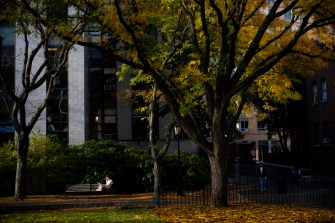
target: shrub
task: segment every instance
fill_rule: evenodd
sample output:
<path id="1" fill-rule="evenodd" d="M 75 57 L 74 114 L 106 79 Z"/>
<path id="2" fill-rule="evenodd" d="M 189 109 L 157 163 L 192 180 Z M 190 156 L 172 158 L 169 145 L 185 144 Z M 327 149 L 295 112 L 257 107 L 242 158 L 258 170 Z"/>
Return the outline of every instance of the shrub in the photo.
<path id="1" fill-rule="evenodd" d="M 181 167 L 180 172 L 184 188 L 190 187 L 193 188 L 202 188 L 210 182 L 210 170 L 209 161 L 205 158 L 197 154 L 181 152 L 180 157 Z M 169 186 L 175 186 L 177 181 L 178 165 L 178 154 L 174 153 L 166 158 L 163 163 L 163 171 L 164 169 L 163 178 L 163 183 Z"/>
<path id="2" fill-rule="evenodd" d="M 80 159 L 76 155 L 76 151 L 79 149 L 75 147 L 70 147 L 65 144 L 58 139 L 56 135 L 44 135 L 37 133 L 33 133 L 30 139 L 30 144 L 28 158 L 28 178 L 27 178 L 29 185 L 33 186 L 35 190 L 30 193 L 56 193 L 60 191 L 64 191 L 66 182 L 69 177 L 69 171 L 67 171 L 78 164 L 75 163 L 80 163 Z"/>
<path id="3" fill-rule="evenodd" d="M 0 194 L 2 196 L 12 194 L 14 194 L 15 172 L 16 168 L 16 157 L 15 144 L 10 141 L 5 143 L 0 147 L 0 180 L 1 178 L 0 185 L 0 189 L 1 187 Z"/>
<path id="4" fill-rule="evenodd" d="M 37 132 L 32 134 L 30 141 L 30 145 L 28 157 L 27 181 L 29 188 L 28 194 L 37 193 L 41 194 L 46 193 L 50 194 L 63 193 L 67 184 L 78 183 L 94 183 L 101 182 L 105 183 L 105 175 L 110 175 L 114 182 L 113 188 L 120 192 L 139 192 L 153 190 L 153 163 L 151 155 L 145 150 L 134 148 L 130 148 L 121 144 L 114 143 L 108 140 L 91 140 L 77 146 L 68 146 L 62 142 L 54 135 L 42 135 Z M 195 154 L 190 154 L 181 152 L 181 175 L 183 178 L 184 186 L 201 187 L 205 186 L 209 181 L 210 175 L 208 160 Z M 0 195 L 8 195 L 14 193 L 16 161 L 15 142 L 9 142 L 4 144 L 0 149 L 0 176 L 2 180 L 0 182 Z M 177 153 L 167 156 L 163 163 L 163 183 L 171 185 L 176 185 L 177 169 Z"/>
<path id="5" fill-rule="evenodd" d="M 75 153 L 75 149 L 67 146 L 56 138 L 54 135 L 43 135 L 38 132 L 35 132 L 31 134 L 28 154 L 27 167 L 27 174 L 26 178 L 27 182 L 27 194 L 46 193 L 55 193 L 65 189 L 65 182 L 68 178 L 69 173 L 67 170 L 71 168 L 71 165 L 77 166 L 76 162 L 80 162 Z M 17 157 L 15 147 L 15 142 L 9 141 L 0 148 L 1 155 L 0 159 L 1 163 L 0 168 L 0 177 L 3 179 L 0 183 L 1 189 L 1 195 L 14 195 L 16 162 Z"/>
<path id="6" fill-rule="evenodd" d="M 124 145 L 120 144 L 116 144 L 106 140 L 92 140 L 84 143 L 81 147 L 81 154 L 85 157 L 82 159 L 86 159 L 83 163 L 85 171 L 86 171 L 85 176 L 82 180 L 82 183 L 89 183 L 104 182 L 105 175 L 110 175 L 114 183 L 113 186 L 117 191 L 123 192 L 142 191 L 146 189 L 151 180 L 150 175 L 153 166 L 150 154 L 143 150 L 132 148 L 128 148 Z"/>

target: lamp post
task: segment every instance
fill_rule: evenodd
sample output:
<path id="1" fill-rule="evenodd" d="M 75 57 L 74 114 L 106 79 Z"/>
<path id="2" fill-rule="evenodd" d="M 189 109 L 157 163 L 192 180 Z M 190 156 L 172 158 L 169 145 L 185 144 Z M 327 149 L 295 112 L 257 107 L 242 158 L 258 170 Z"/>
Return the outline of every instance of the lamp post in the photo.
<path id="1" fill-rule="evenodd" d="M 177 124 L 174 128 L 174 131 L 177 138 L 178 154 L 178 162 L 177 166 L 178 164 L 177 177 L 177 195 L 185 196 L 184 195 L 184 194 L 181 189 L 181 183 L 180 166 L 180 148 L 179 137 L 181 133 L 181 127 L 178 125 Z"/>

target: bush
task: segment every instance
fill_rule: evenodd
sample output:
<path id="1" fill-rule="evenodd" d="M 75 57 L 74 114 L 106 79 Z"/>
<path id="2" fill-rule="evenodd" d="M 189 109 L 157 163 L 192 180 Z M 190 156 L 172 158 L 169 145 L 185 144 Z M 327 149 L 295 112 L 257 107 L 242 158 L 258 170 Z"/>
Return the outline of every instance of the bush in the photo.
<path id="1" fill-rule="evenodd" d="M 145 190 L 151 182 L 151 174 L 153 166 L 152 158 L 146 151 L 133 148 L 128 148 L 121 144 L 115 144 L 110 141 L 104 140 L 92 140 L 84 143 L 81 147 L 81 154 L 85 157 L 86 161 L 82 163 L 84 164 L 86 173 L 84 178 L 82 179 L 82 183 L 89 183 L 104 182 L 105 176 L 110 175 L 114 183 L 113 188 L 120 192 L 132 192 Z"/>
<path id="2" fill-rule="evenodd" d="M 27 164 L 26 182 L 27 194 L 39 194 L 64 192 L 66 182 L 67 182 L 71 174 L 68 170 L 72 170 L 76 168 L 80 168 L 79 164 L 81 163 L 80 157 L 77 156 L 78 151 L 78 147 L 71 147 L 67 146 L 54 135 L 43 135 L 38 132 L 33 132 L 30 141 Z M 1 155 L 0 158 L 0 176 L 2 180 L 0 182 L 0 194 L 3 196 L 10 196 L 14 194 L 16 165 L 17 157 L 15 147 L 15 142 L 10 141 L 1 145 L 0 150 Z"/>
<path id="3" fill-rule="evenodd" d="M 121 144 L 116 144 L 107 140 L 92 140 L 78 146 L 68 146 L 59 140 L 53 135 L 42 135 L 38 133 L 33 133 L 30 140 L 30 146 L 28 156 L 27 179 L 28 184 L 27 189 L 27 194 L 51 194 L 64 193 L 66 184 L 83 183 L 95 183 L 100 182 L 105 183 L 105 176 L 110 175 L 114 182 L 113 188 L 120 192 L 140 192 L 153 190 L 153 161 L 151 155 L 145 150 L 127 147 Z M 181 174 L 185 186 L 198 187 L 203 187 L 209 182 L 210 176 L 209 165 L 207 160 L 195 154 L 181 153 Z M 0 195 L 9 195 L 14 194 L 16 159 L 15 142 L 7 142 L 0 149 L 0 176 L 2 180 L 0 182 Z M 165 159 L 163 163 L 163 184 L 176 185 L 177 169 L 177 154 L 173 154 Z"/>
<path id="4" fill-rule="evenodd" d="M 210 181 L 210 168 L 208 159 L 198 155 L 199 154 L 181 152 L 180 155 L 181 168 L 180 172 L 183 183 L 184 188 L 190 187 L 191 188 L 202 188 L 207 185 Z M 163 182 L 168 186 L 175 186 L 177 181 L 178 165 L 178 154 L 174 153 L 166 158 L 163 163 L 163 171 L 164 169 L 163 178 Z"/>
<path id="5" fill-rule="evenodd" d="M 16 165 L 16 156 L 15 145 L 10 141 L 8 142 L 3 144 L 0 148 L 0 180 L 1 178 L 0 184 L 0 188 L 1 188 L 0 192 L 0 196 L 6 196 L 4 195 L 14 194 L 15 175 Z"/>
<path id="6" fill-rule="evenodd" d="M 139 192 L 151 190 L 153 189 L 153 163 L 151 155 L 146 150 L 142 150 L 135 148 L 129 148 L 121 144 L 115 144 L 110 141 L 104 140 L 92 140 L 84 143 L 81 147 L 82 160 L 87 159 L 81 163 L 81 170 L 87 173 L 77 175 L 80 176 L 85 175 L 80 182 L 83 183 L 88 183 L 105 182 L 105 175 L 110 175 L 114 183 L 113 188 L 120 192 Z M 181 173 L 185 187 L 201 188 L 208 184 L 210 180 L 210 169 L 208 160 L 196 154 L 186 153 L 181 152 Z M 167 156 L 163 163 L 163 183 L 171 185 L 176 185 L 177 169 L 177 153 Z"/>
<path id="7" fill-rule="evenodd" d="M 44 135 L 33 133 L 30 139 L 30 144 L 28 158 L 28 174 L 27 180 L 29 184 L 34 190 L 29 193 L 46 193 L 50 194 L 57 193 L 64 190 L 67 182 L 72 176 L 72 172 L 68 171 L 75 168 L 80 169 L 79 164 L 82 163 L 82 158 L 77 155 L 80 147 L 72 146 L 68 146 L 58 139 L 56 135 Z"/>

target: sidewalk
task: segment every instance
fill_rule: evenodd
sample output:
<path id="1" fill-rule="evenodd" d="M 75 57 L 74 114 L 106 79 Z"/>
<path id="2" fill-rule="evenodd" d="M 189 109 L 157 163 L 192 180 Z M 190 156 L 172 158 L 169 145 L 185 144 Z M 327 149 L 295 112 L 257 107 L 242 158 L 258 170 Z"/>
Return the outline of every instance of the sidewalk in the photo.
<path id="1" fill-rule="evenodd" d="M 145 194 L 140 194 L 118 195 L 114 195 L 82 196 L 72 196 L 65 200 L 63 195 L 46 195 L 45 197 L 41 196 L 28 196 L 26 200 L 20 201 L 14 201 L 13 198 L 0 198 L 0 213 L 20 211 L 43 210 L 65 209 L 72 208 L 82 208 L 105 207 L 109 207 L 114 206 L 118 207 L 139 206 L 143 206 L 148 205 L 152 203 L 152 193 Z"/>

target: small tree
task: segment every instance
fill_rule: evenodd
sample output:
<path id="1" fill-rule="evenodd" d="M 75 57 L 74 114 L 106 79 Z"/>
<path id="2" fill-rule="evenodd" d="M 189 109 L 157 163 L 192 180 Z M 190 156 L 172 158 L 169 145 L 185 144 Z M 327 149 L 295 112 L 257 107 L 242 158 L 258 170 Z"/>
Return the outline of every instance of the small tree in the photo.
<path id="1" fill-rule="evenodd" d="M 53 38 L 50 32 L 38 21 L 34 21 L 23 11 L 16 7 L 12 8 L 9 4 L 6 4 L 6 10 L 3 15 L 5 15 L 8 22 L 16 25 L 16 30 L 22 40 L 24 45 L 23 50 L 23 64 L 20 71 L 20 78 L 16 80 L 16 89 L 10 88 L 9 83 L 4 80 L 7 74 L 0 71 L 0 83 L 3 90 L 10 98 L 13 102 L 13 107 L 10 111 L 17 139 L 16 153 L 17 151 L 17 161 L 15 187 L 15 193 L 14 198 L 18 200 L 25 198 L 25 184 L 27 164 L 27 159 L 29 147 L 29 136 L 33 128 L 52 96 L 55 89 L 59 82 L 59 74 L 61 69 L 66 65 L 68 54 L 72 44 L 62 42 L 50 51 L 50 42 Z M 46 85 L 46 93 L 44 99 L 34 105 L 33 112 L 28 106 L 31 94 L 39 88 Z M 37 65 L 39 66 L 35 69 L 33 67 Z M 2 47 L 2 43 L 0 43 L 0 48 Z"/>
<path id="2" fill-rule="evenodd" d="M 173 129 L 175 122 L 171 120 L 171 123 L 164 127 L 164 133 L 165 141 L 164 145 L 160 148 L 157 142 L 157 138 L 159 129 L 157 127 L 157 122 L 160 117 L 167 115 L 169 111 L 167 105 L 163 102 L 163 97 L 161 93 L 157 88 L 157 86 L 149 75 L 140 72 L 137 76 L 131 80 L 131 85 L 135 86 L 138 84 L 145 84 L 147 89 L 140 90 L 136 90 L 132 89 L 130 92 L 127 88 L 125 95 L 122 97 L 130 99 L 132 103 L 136 98 L 140 97 L 140 99 L 143 103 L 139 105 L 137 109 L 143 112 L 147 115 L 148 126 L 149 132 L 150 152 L 153 160 L 154 168 L 153 166 L 154 184 L 154 194 L 159 195 L 161 189 L 162 183 L 162 163 L 168 151 L 171 139 L 171 133 Z M 120 81 L 123 81 L 124 76 L 130 73 L 138 72 L 138 69 L 136 72 L 133 68 L 123 64 L 123 69 L 117 73 L 120 77 Z M 163 108 L 162 109 L 158 108 L 160 103 L 164 103 Z M 131 94 L 129 97 L 129 93 Z"/>
<path id="3" fill-rule="evenodd" d="M 151 101 L 149 107 L 149 113 L 148 117 L 149 121 L 149 137 L 151 154 L 153 159 L 154 167 L 153 166 L 154 180 L 154 194 L 159 195 L 161 190 L 162 184 L 162 168 L 163 168 L 162 164 L 163 160 L 166 155 L 170 145 L 171 133 L 173 129 L 175 123 L 173 122 L 165 127 L 165 138 L 166 140 L 164 146 L 161 148 L 158 147 L 156 137 L 158 130 L 156 127 L 156 122 L 158 118 L 158 113 L 155 108 L 159 104 L 159 100 L 157 96 L 157 87 L 155 83 L 152 90 L 152 94 Z"/>

